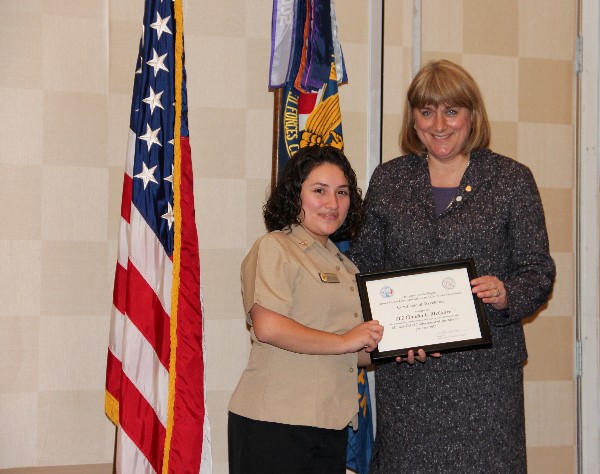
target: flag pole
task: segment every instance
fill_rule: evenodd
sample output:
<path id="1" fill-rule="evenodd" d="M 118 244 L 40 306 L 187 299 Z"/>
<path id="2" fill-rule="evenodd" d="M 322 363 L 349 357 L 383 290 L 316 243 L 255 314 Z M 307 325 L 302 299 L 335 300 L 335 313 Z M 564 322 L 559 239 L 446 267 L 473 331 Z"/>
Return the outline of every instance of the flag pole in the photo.
<path id="1" fill-rule="evenodd" d="M 278 147 L 281 132 L 280 127 L 280 115 L 282 103 L 283 87 L 273 89 L 274 104 L 273 109 L 273 123 L 272 146 L 272 158 L 271 181 L 271 190 L 273 190 L 276 184 L 278 171 Z"/>
<path id="2" fill-rule="evenodd" d="M 117 474 L 116 470 L 116 466 L 117 446 L 117 442 L 118 428 L 119 427 L 115 426 L 114 446 L 113 453 L 113 457 L 112 474 Z"/>

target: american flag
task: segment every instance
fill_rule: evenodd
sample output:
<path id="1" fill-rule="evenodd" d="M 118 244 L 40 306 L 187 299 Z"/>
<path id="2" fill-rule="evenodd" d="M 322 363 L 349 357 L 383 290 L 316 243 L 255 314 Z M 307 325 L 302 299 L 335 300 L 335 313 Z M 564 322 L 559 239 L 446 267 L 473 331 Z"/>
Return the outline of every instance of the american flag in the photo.
<path id="1" fill-rule="evenodd" d="M 130 120 L 129 142 L 123 188 L 118 256 L 115 276 L 106 380 L 105 412 L 117 427 L 116 471 L 124 473 L 179 472 L 211 472 L 210 437 L 205 405 L 204 342 L 200 289 L 200 273 L 198 239 L 195 221 L 191 156 L 187 123 L 187 104 L 184 63 L 182 9 L 181 0 L 147 0 L 136 68 Z"/>

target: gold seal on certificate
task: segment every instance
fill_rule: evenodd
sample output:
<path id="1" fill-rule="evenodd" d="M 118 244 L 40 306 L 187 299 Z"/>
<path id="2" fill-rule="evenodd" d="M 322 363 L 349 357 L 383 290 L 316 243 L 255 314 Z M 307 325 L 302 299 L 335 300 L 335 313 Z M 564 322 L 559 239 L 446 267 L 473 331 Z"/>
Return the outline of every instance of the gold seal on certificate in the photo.
<path id="1" fill-rule="evenodd" d="M 378 362 L 397 356 L 405 356 L 410 349 L 423 348 L 427 353 L 453 349 L 465 349 L 492 344 L 482 301 L 471 293 L 470 280 L 476 277 L 475 265 L 473 259 L 468 259 L 407 268 L 391 271 L 360 273 L 356 275 L 357 283 L 365 321 L 378 320 L 384 328 L 383 338 L 375 351 L 371 355 L 373 361 Z"/>

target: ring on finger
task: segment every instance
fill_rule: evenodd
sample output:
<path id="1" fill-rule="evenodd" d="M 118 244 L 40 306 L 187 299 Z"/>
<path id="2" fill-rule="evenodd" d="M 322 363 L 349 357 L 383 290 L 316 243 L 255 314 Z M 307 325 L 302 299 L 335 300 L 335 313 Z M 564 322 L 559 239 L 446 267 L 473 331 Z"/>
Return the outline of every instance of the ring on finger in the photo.
<path id="1" fill-rule="evenodd" d="M 496 291 L 496 295 L 494 296 L 499 297 L 501 292 L 499 291 L 501 290 L 497 288 Z"/>

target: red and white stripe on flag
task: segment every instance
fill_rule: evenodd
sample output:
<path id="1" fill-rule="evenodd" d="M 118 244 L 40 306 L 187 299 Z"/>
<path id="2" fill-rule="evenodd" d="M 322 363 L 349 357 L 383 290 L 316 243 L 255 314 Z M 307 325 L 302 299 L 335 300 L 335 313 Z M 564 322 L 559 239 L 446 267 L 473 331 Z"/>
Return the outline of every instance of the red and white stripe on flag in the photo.
<path id="1" fill-rule="evenodd" d="M 317 93 L 300 93 L 298 103 L 298 130 L 301 131 L 306 128 L 306 122 L 308 118 L 314 109 L 317 103 L 320 99 L 322 95 L 321 90 Z"/>
<path id="2" fill-rule="evenodd" d="M 118 256 L 115 275 L 106 379 L 105 412 L 118 428 L 115 467 L 118 473 L 191 472 L 209 473 L 212 469 L 209 426 L 205 407 L 204 340 L 200 288 L 199 248 L 195 219 L 191 154 L 187 126 L 184 74 L 181 0 L 170 2 L 147 0 L 144 18 L 144 35 L 141 42 L 133 95 L 129 142 L 123 189 Z"/>

